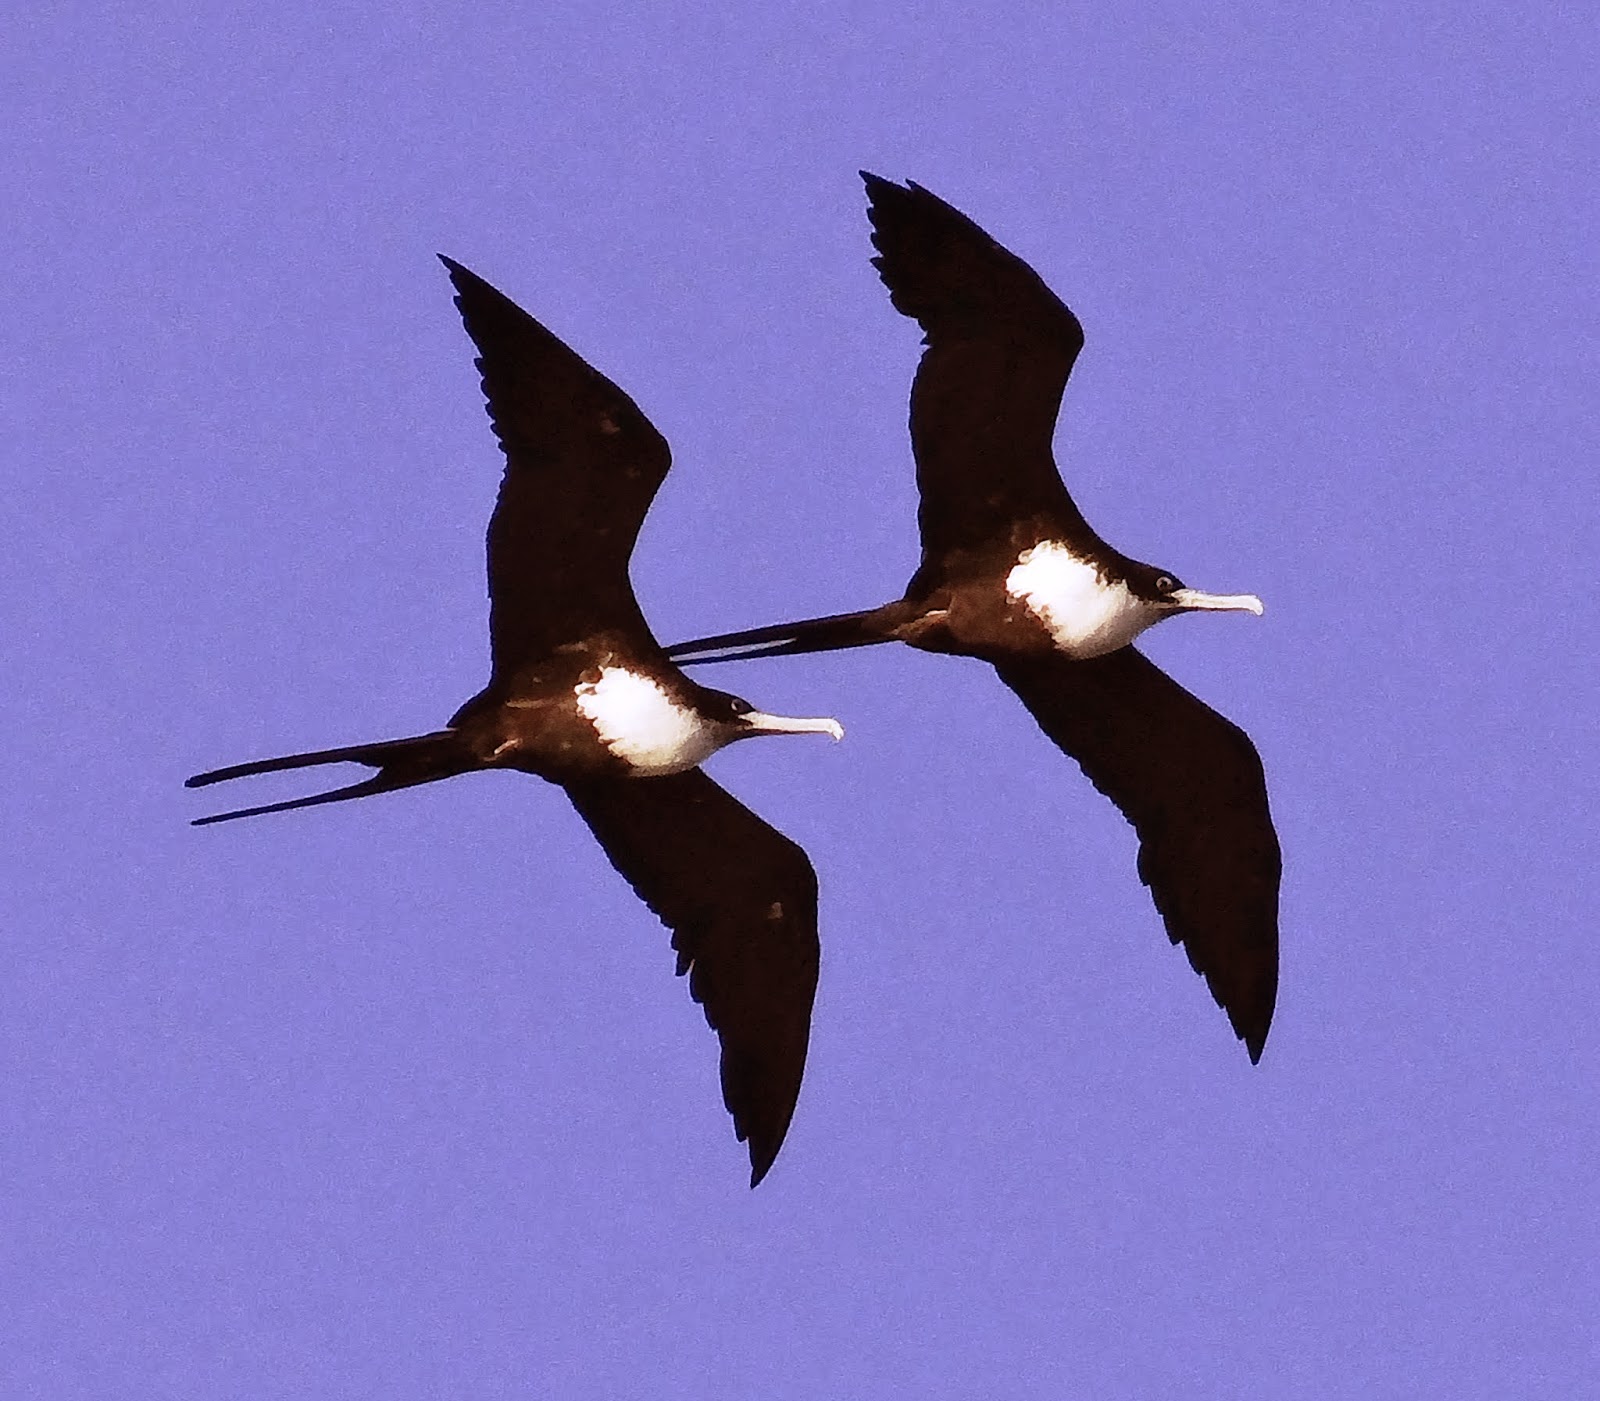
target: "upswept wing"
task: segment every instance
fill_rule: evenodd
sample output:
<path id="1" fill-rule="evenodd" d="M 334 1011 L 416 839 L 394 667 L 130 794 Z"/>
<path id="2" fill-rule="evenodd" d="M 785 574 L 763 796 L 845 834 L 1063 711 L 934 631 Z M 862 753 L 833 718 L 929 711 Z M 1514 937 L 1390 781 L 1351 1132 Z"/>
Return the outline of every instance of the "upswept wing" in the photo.
<path id="1" fill-rule="evenodd" d="M 628 578 L 628 564 L 640 526 L 671 464 L 669 445 L 631 399 L 522 309 L 465 267 L 441 255 L 456 289 L 456 304 L 475 345 L 488 411 L 507 463 L 487 539 L 493 681 L 506 681 L 520 666 L 572 641 L 608 629 L 638 639 L 642 649 L 655 647 Z"/>
<path id="2" fill-rule="evenodd" d="M 1138 867 L 1174 943 L 1181 943 L 1255 1061 L 1259 1060 L 1272 1018 L 1278 979 L 1278 904 L 1281 858 L 1258 753 L 1246 733 L 1185 690 L 1134 648 L 1128 647 L 1088 662 L 1054 658 L 1009 662 L 996 668 L 1052 741 L 1071 757 L 1135 827 L 1140 841 Z"/>
<path id="3" fill-rule="evenodd" d="M 926 347 L 911 392 L 910 425 L 920 495 L 919 516 L 925 566 L 956 551 L 1007 539 L 1015 525 L 1031 521 L 1065 535 L 1089 530 L 1062 482 L 1053 458 L 1052 440 L 1064 386 L 1084 340 L 1080 323 L 1031 268 L 953 207 L 913 182 L 903 187 L 864 172 L 877 257 L 873 261 L 896 309 L 919 322 Z"/>
<path id="4" fill-rule="evenodd" d="M 753 1187 L 763 1178 L 779 1151 L 793 1115 L 803 1075 L 820 960 L 816 875 L 805 852 L 697 769 L 667 777 L 568 786 L 568 795 L 616 869 L 673 933 L 679 974 L 689 973 L 689 990 L 720 1039 L 722 1093 L 740 1141 L 748 1141 Z"/>

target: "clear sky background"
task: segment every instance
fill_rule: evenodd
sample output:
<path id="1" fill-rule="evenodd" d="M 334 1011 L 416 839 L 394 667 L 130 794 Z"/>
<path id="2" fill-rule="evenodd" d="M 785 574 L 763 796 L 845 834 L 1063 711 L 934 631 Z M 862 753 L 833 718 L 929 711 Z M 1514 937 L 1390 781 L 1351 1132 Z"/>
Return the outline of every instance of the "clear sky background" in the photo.
<path id="1" fill-rule="evenodd" d="M 1600 1371 L 1595 892 L 1596 289 L 1592 15 L 1556 5 L 401 4 L 15 6 L 4 22 L 3 285 L 5 876 L 0 1034 L 0 1396 L 54 1398 L 1151 1398 L 1574 1398 Z M 1035 265 L 1087 328 L 1056 446 L 1080 505 L 1109 541 L 1206 589 L 1259 592 L 1267 615 L 1180 619 L 1146 639 L 1161 665 L 1252 733 L 1264 756 L 1285 856 L 1282 996 L 1262 1065 L 1253 1069 L 1137 883 L 1132 834 L 982 665 L 889 648 L 702 672 L 772 710 L 838 715 L 849 738 L 741 744 L 710 771 L 808 849 L 821 877 L 823 964 L 808 1076 L 787 1147 L 757 1192 L 716 1092 L 716 1043 L 673 972 L 668 940 L 553 787 L 487 774 L 365 802 L 195 832 L 222 795 L 185 793 L 184 776 L 227 761 L 434 729 L 487 674 L 482 536 L 501 467 L 438 250 L 500 285 L 636 398 L 676 450 L 634 566 L 641 602 L 663 640 L 886 601 L 917 561 L 904 402 L 919 346 L 871 270 L 859 166 L 929 185 Z M 265 802 L 330 778 L 299 774 L 224 795 Z"/>

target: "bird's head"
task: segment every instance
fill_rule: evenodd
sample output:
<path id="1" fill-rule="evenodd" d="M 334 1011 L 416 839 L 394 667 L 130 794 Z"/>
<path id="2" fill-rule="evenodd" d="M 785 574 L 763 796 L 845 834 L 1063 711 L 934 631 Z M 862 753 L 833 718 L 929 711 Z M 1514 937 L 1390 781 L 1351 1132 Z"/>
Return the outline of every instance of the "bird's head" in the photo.
<path id="1" fill-rule="evenodd" d="M 1258 596 L 1246 594 L 1226 595 L 1208 593 L 1187 587 L 1172 572 L 1130 560 L 1124 571 L 1125 582 L 1130 592 L 1142 602 L 1158 610 L 1158 618 L 1190 611 L 1247 611 L 1260 616 L 1264 611 L 1264 606 Z"/>
<path id="2" fill-rule="evenodd" d="M 843 727 L 833 718 L 809 718 L 774 715 L 758 710 L 747 701 L 730 693 L 700 687 L 698 700 L 701 714 L 720 730 L 723 743 L 764 734 L 826 733 L 836 741 L 843 739 Z"/>

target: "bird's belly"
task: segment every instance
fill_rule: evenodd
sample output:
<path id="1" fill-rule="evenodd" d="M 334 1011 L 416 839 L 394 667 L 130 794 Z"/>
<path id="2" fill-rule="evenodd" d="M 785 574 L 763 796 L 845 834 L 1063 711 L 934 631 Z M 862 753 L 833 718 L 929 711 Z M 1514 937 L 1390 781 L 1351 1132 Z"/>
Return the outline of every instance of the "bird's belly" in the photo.
<path id="1" fill-rule="evenodd" d="M 649 737 L 641 739 L 630 735 L 626 741 L 612 741 L 607 746 L 611 755 L 625 763 L 629 777 L 662 777 L 683 772 L 696 767 L 720 747 L 711 736 L 700 734 L 679 734 L 659 738 Z"/>
<path id="2" fill-rule="evenodd" d="M 601 778 L 660 777 L 691 770 L 717 750 L 723 737 L 714 726 L 704 723 L 691 707 L 677 702 L 654 680 L 621 667 L 604 666 L 544 684 L 541 694 L 526 694 L 466 708 L 458 717 L 481 764 L 487 768 L 506 768 L 531 773 L 560 784 Z"/>
<path id="3" fill-rule="evenodd" d="M 1078 661 L 1108 654 L 1128 645 L 1149 625 L 1136 611 L 1115 608 L 1059 610 L 1046 608 L 1033 609 L 1049 635 L 1056 651 Z"/>
<path id="4" fill-rule="evenodd" d="M 558 784 L 618 775 L 621 766 L 595 733 L 593 726 L 581 716 L 552 706 L 512 702 L 471 726 L 470 742 L 482 766 L 527 773 Z"/>
<path id="5" fill-rule="evenodd" d="M 481 760 L 484 768 L 503 768 L 531 774 L 558 784 L 604 778 L 665 776 L 693 769 L 718 747 L 698 736 L 679 737 L 630 734 L 621 738 L 604 739 L 585 717 L 575 724 L 559 722 L 532 727 L 510 727 L 483 750 Z"/>
<path id="6" fill-rule="evenodd" d="M 941 609 L 926 612 L 899 634 L 903 640 L 924 650 L 975 656 L 993 661 L 1030 656 L 1063 655 L 1078 661 L 1113 652 L 1128 644 L 1156 619 L 1119 583 L 1090 589 L 1078 587 L 1020 590 L 991 581 L 980 581 L 952 589 Z"/>

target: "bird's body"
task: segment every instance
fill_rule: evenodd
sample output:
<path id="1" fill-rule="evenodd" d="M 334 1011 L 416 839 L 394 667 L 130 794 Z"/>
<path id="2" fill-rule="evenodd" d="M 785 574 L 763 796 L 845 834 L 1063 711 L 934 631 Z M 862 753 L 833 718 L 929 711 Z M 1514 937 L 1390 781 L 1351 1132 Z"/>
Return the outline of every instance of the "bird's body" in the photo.
<path id="1" fill-rule="evenodd" d="M 1165 606 L 1138 594 L 1123 575 L 1067 541 L 1043 535 L 1034 542 L 949 561 L 937 580 L 880 609 L 815 621 L 854 626 L 861 643 L 897 640 L 927 651 L 971 656 L 993 661 L 1014 657 L 1059 655 L 1082 661 L 1118 650 L 1169 613 Z M 783 638 L 792 638 L 800 625 L 784 625 Z M 682 646 L 717 646 L 719 638 Z M 758 640 L 750 633 L 741 633 L 744 646 Z M 776 647 L 752 655 L 776 655 L 783 649 Z"/>
<path id="2" fill-rule="evenodd" d="M 803 851 L 720 788 L 696 767 L 723 745 L 761 733 L 842 732 L 835 721 L 772 716 L 684 676 L 652 637 L 632 592 L 627 565 L 640 524 L 671 463 L 667 444 L 631 400 L 525 312 L 465 268 L 446 259 L 468 332 L 477 345 L 489 411 L 506 457 L 506 471 L 488 535 L 492 669 L 488 685 L 458 710 L 445 729 L 418 736 L 255 761 L 196 775 L 189 787 L 339 761 L 375 767 L 377 774 L 348 788 L 198 819 L 198 825 L 368 796 L 488 768 L 533 773 L 563 787 L 619 872 L 673 931 L 680 966 L 721 1040 L 724 1096 L 740 1138 L 749 1140 L 753 1186 L 769 1168 L 788 1129 L 803 1072 L 818 965 L 815 875 Z"/>
<path id="3" fill-rule="evenodd" d="M 878 257 L 873 260 L 896 308 L 921 324 L 926 347 L 911 392 L 910 430 L 917 473 L 922 558 L 902 598 L 878 608 L 696 639 L 667 649 L 687 665 L 900 642 L 929 651 L 973 656 L 990 662 L 1047 733 L 1123 811 L 1140 836 L 1139 869 L 1175 943 L 1179 941 L 1257 1060 L 1270 1024 L 1277 986 L 1277 901 L 1281 862 L 1258 755 L 1243 732 L 1177 685 L 1129 645 L 1145 628 L 1183 611 L 1262 611 L 1254 596 L 1205 594 L 1112 548 L 1091 529 L 1063 484 L 1051 446 L 1062 393 L 1084 338 L 1079 321 L 1032 270 L 965 216 L 918 185 L 901 186 L 864 173 Z"/>

